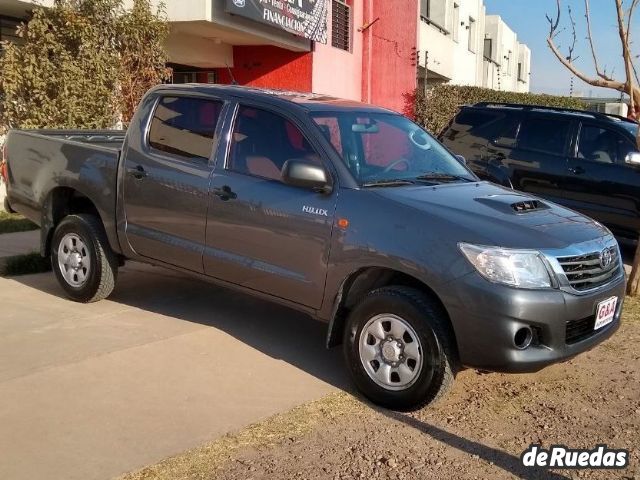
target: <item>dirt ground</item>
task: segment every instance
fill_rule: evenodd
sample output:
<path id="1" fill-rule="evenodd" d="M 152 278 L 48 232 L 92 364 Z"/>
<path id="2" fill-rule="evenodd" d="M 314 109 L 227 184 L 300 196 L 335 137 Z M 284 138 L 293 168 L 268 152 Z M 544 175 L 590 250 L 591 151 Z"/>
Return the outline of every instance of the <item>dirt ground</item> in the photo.
<path id="1" fill-rule="evenodd" d="M 400 414 L 373 407 L 347 393 L 339 393 L 229 436 L 198 449 L 129 475 L 129 479 L 201 478 L 226 480 L 273 479 L 397 479 L 610 478 L 640 479 L 640 301 L 627 301 L 623 324 L 618 333 L 605 343 L 567 363 L 553 366 L 535 374 L 517 375 L 487 374 L 467 370 L 459 374 L 452 392 L 438 404 L 411 414 Z M 598 444 L 630 451 L 630 466 L 622 470 L 540 470 L 523 467 L 520 460 L 521 453 L 533 442 L 546 448 L 554 444 L 593 449 Z"/>

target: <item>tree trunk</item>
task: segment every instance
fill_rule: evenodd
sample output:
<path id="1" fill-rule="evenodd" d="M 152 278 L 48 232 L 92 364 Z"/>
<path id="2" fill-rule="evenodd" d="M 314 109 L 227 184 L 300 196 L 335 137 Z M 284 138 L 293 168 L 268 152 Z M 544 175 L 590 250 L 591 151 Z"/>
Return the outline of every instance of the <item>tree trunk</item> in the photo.
<path id="1" fill-rule="evenodd" d="M 633 262 L 631 274 L 630 274 L 627 287 L 627 295 L 634 297 L 640 295 L 640 238 L 637 244 Z M 632 101 L 630 106 L 636 109 L 632 113 L 632 118 L 633 116 L 637 122 L 638 116 L 637 114 L 639 105 Z M 640 151 L 640 127 L 637 136 L 637 143 L 638 151 Z M 637 91 L 631 94 L 637 94 Z"/>

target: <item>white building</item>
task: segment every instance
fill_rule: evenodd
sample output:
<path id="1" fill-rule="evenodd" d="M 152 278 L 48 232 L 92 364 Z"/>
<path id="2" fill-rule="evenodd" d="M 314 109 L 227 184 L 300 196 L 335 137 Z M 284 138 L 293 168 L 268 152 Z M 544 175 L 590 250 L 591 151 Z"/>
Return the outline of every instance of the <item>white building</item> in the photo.
<path id="1" fill-rule="evenodd" d="M 418 49 L 420 53 L 420 81 L 423 86 L 426 78 L 427 86 L 439 83 L 478 86 L 507 91 L 528 92 L 531 60 L 530 48 L 518 41 L 517 36 L 498 15 L 486 15 L 486 9 L 482 0 L 420 0 L 420 20 L 418 40 Z"/>

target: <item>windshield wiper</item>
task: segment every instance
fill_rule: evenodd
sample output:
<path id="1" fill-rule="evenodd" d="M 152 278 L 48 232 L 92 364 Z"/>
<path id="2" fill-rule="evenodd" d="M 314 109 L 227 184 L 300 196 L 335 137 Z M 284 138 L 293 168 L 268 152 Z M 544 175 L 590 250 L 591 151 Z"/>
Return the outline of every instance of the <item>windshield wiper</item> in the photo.
<path id="1" fill-rule="evenodd" d="M 474 182 L 475 180 L 463 176 L 452 174 L 443 173 L 437 172 L 430 172 L 425 174 L 415 177 L 416 180 L 433 181 L 457 181 Z"/>
<path id="2" fill-rule="evenodd" d="M 403 179 L 383 179 L 367 182 L 362 184 L 362 187 L 391 187 L 411 185 L 415 184 L 415 182 L 411 180 Z"/>

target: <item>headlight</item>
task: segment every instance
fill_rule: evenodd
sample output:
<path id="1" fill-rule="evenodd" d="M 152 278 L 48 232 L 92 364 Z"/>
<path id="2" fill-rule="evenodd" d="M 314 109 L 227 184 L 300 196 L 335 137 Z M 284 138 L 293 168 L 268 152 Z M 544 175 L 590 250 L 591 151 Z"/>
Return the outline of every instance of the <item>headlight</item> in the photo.
<path id="1" fill-rule="evenodd" d="M 547 288 L 552 286 L 551 279 L 540 252 L 527 250 L 514 250 L 496 247 L 481 246 L 463 243 L 459 243 L 459 247 L 466 257 L 482 276 L 491 281 L 521 288 Z"/>

